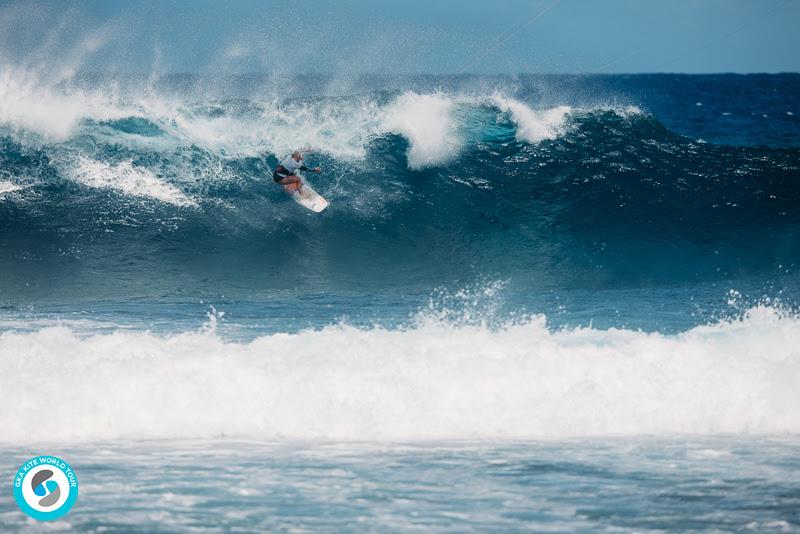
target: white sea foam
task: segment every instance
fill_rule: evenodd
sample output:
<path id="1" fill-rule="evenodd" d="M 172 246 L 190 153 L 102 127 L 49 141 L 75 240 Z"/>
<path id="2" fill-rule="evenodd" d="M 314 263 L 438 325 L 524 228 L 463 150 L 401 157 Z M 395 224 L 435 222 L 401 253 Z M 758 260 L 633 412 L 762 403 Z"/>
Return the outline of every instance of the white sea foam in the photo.
<path id="1" fill-rule="evenodd" d="M 5 194 L 14 192 L 23 189 L 23 187 L 13 183 L 7 180 L 0 180 L 0 196 Z"/>
<path id="2" fill-rule="evenodd" d="M 74 132 L 81 119 L 109 119 L 125 117 L 131 114 L 131 109 L 120 103 L 111 90 L 106 91 L 88 92 L 76 89 L 64 89 L 44 79 L 36 72 L 7 65 L 0 65 L 0 125 L 34 132 L 41 135 L 47 140 L 62 141 L 70 137 Z"/>
<path id="3" fill-rule="evenodd" d="M 92 135 L 119 136 L 107 140 L 130 146 L 138 143 L 149 150 L 173 150 L 179 146 L 197 145 L 223 156 L 256 156 L 269 152 L 280 157 L 298 148 L 311 148 L 339 159 L 356 160 L 366 157 L 368 144 L 374 137 L 394 132 L 408 139 L 408 167 L 419 169 L 446 163 L 459 155 L 466 143 L 460 108 L 485 105 L 486 97 L 406 91 L 385 104 L 375 97 L 359 96 L 344 98 L 287 100 L 276 97 L 252 101 L 250 108 L 237 109 L 237 103 L 211 100 L 194 102 L 181 97 L 159 94 L 152 83 L 138 88 L 125 86 L 125 91 L 112 81 L 90 90 L 77 88 L 70 81 L 75 68 L 56 74 L 6 63 L 0 65 L 0 125 L 41 135 L 48 141 L 64 142 L 81 131 L 83 121 L 104 121 L 134 117 L 149 120 L 167 134 L 162 139 L 105 129 Z M 563 135 L 570 108 L 565 106 L 536 111 L 520 101 L 497 95 L 488 99 L 500 109 L 511 113 L 520 141 L 537 142 Z M 93 41 L 87 44 L 87 51 L 101 45 Z"/>
<path id="4" fill-rule="evenodd" d="M 4 332 L 0 337 L 0 440 L 16 443 L 83 441 L 104 439 L 233 436 L 245 437 L 356 440 L 419 440 L 449 438 L 487 438 L 694 433 L 800 433 L 800 353 L 800 318 L 782 316 L 770 307 L 756 307 L 740 320 L 698 327 L 678 335 L 584 328 L 551 332 L 541 317 L 495 331 L 482 326 L 457 326 L 433 319 L 406 330 L 362 329 L 342 325 L 294 334 L 266 335 L 248 343 L 227 342 L 210 331 L 161 337 L 147 333 L 120 332 L 81 337 L 64 327 L 47 328 L 31 333 Z"/>
<path id="5" fill-rule="evenodd" d="M 34 131 L 48 137 L 60 140 L 68 136 L 79 119 L 84 116 L 86 111 L 79 97 L 56 94 L 45 88 L 37 87 L 37 79 L 29 78 L 25 73 L 0 68 L 0 124 Z"/>
<path id="6" fill-rule="evenodd" d="M 566 128 L 566 120 L 572 109 L 566 105 L 543 110 L 534 110 L 525 104 L 516 100 L 499 95 L 495 95 L 492 100 L 497 107 L 504 111 L 510 112 L 513 120 L 517 126 L 516 136 L 518 140 L 533 143 L 537 143 L 544 140 L 554 139 L 562 135 Z"/>
<path id="7" fill-rule="evenodd" d="M 139 166 L 134 166 L 131 160 L 110 164 L 82 157 L 72 162 L 67 172 L 78 182 L 89 187 L 100 188 L 110 188 L 132 196 L 145 197 L 180 206 L 191 206 L 197 203 L 187 196 L 178 188 L 163 181 L 154 175 L 152 171 Z"/>
<path id="8" fill-rule="evenodd" d="M 599 111 L 610 111 L 615 113 L 619 115 L 624 118 L 628 118 L 629 119 L 633 117 L 644 115 L 644 112 L 637 106 L 630 105 L 626 106 L 609 106 L 598 108 Z"/>
<path id="9" fill-rule="evenodd" d="M 518 140 L 533 143 L 559 137 L 567 131 L 569 115 L 577 111 L 567 106 L 539 109 L 499 93 L 489 97 L 406 91 L 385 104 L 372 95 L 343 98 L 285 100 L 277 97 L 248 102 L 249 107 L 236 108 L 242 103 L 211 100 L 192 102 L 182 97 L 157 94 L 152 85 L 123 91 L 112 82 L 90 91 L 63 84 L 63 75 L 55 83 L 33 70 L 0 64 L 0 125 L 37 133 L 49 141 L 64 141 L 81 131 L 82 121 L 89 119 L 92 123 L 131 117 L 146 119 L 159 127 L 165 136 L 141 136 L 108 128 L 91 134 L 112 137 L 106 141 L 129 146 L 139 144 L 148 150 L 173 150 L 178 147 L 196 145 L 224 157 L 258 156 L 269 153 L 282 157 L 297 148 L 310 148 L 342 160 L 359 160 L 366 157 L 368 144 L 377 136 L 388 133 L 401 135 L 408 140 L 408 166 L 417 169 L 445 164 L 458 156 L 467 144 L 481 137 L 466 132 L 476 114 L 463 111 L 490 104 L 511 115 Z M 623 116 L 641 112 L 635 108 L 614 108 Z"/>
<path id="10" fill-rule="evenodd" d="M 209 113 L 203 106 L 189 105 L 179 99 L 145 92 L 135 97 L 122 97 L 111 87 L 92 92 L 49 85 L 33 72 L 0 65 L 0 125 L 36 133 L 51 141 L 65 141 L 78 132 L 82 119 L 100 121 L 136 117 L 147 119 L 167 133 L 170 142 L 159 143 L 165 149 L 194 144 L 226 156 L 250 156 L 271 153 L 281 156 L 299 148 L 311 148 L 341 159 L 363 159 L 366 155 L 366 146 L 374 136 L 389 132 L 402 135 L 409 140 L 409 166 L 420 168 L 444 162 L 458 155 L 462 142 L 457 131 L 457 125 L 451 113 L 456 99 L 442 94 L 404 93 L 384 107 L 371 97 L 356 97 L 346 100 L 291 101 L 267 100 L 253 103 L 257 106 L 240 114 L 223 106 L 224 113 Z M 118 133 L 125 144 L 144 143 L 150 150 L 160 145 L 147 138 L 131 138 L 130 134 Z"/>
<path id="11" fill-rule="evenodd" d="M 443 163 L 456 157 L 461 148 L 461 142 L 452 115 L 454 100 L 440 93 L 428 94 L 419 94 L 409 91 L 399 96 L 386 110 L 382 125 L 383 130 L 404 136 L 409 141 L 408 160 L 410 168 L 423 168 Z"/>
<path id="12" fill-rule="evenodd" d="M 311 148 L 342 159 L 362 159 L 366 153 L 365 147 L 370 137 L 378 132 L 379 106 L 372 100 L 364 98 L 351 101 L 346 105 L 328 101 L 283 103 L 275 101 L 259 102 L 262 109 L 258 114 L 250 116 L 230 116 L 212 117 L 198 113 L 181 113 L 174 119 L 185 136 L 200 145 L 208 148 L 224 150 L 226 154 L 255 155 L 270 152 L 281 157 L 299 148 Z"/>

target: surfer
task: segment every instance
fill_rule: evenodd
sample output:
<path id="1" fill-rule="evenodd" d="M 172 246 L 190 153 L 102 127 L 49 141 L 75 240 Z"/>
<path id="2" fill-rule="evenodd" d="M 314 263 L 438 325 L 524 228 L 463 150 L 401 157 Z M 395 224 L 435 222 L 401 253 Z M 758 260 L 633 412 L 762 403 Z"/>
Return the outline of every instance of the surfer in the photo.
<path id="1" fill-rule="evenodd" d="M 295 174 L 297 170 L 304 171 L 312 170 L 311 171 L 319 174 L 321 171 L 320 167 L 309 169 L 304 162 L 300 150 L 295 150 L 291 155 L 283 160 L 276 168 L 273 174 L 273 178 L 275 182 L 283 186 L 288 193 L 295 189 L 299 192 L 302 192 L 302 182 L 300 177 Z"/>

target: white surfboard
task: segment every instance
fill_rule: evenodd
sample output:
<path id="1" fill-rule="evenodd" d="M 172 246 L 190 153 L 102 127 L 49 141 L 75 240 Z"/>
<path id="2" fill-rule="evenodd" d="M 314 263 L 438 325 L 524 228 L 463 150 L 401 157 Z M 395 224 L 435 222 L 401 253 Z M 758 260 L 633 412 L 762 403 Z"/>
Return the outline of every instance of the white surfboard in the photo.
<path id="1" fill-rule="evenodd" d="M 329 203 L 320 195 L 302 178 L 303 182 L 302 187 L 302 192 L 295 191 L 289 194 L 295 201 L 310 210 L 319 213 L 326 209 Z"/>

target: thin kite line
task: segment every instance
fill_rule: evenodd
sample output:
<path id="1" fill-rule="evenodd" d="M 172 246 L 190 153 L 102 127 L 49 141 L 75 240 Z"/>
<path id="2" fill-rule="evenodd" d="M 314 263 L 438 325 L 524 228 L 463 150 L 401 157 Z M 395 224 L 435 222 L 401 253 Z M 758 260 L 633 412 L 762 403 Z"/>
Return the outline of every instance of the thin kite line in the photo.
<path id="1" fill-rule="evenodd" d="M 530 19 L 521 26 L 508 32 L 506 35 L 502 36 L 499 42 L 494 47 L 489 49 L 458 72 L 456 76 L 461 76 L 467 72 L 467 70 L 475 66 L 486 59 L 489 56 L 495 53 L 500 48 L 516 33 L 521 31 L 546 14 L 563 0 L 555 0 L 554 2 L 537 13 Z"/>

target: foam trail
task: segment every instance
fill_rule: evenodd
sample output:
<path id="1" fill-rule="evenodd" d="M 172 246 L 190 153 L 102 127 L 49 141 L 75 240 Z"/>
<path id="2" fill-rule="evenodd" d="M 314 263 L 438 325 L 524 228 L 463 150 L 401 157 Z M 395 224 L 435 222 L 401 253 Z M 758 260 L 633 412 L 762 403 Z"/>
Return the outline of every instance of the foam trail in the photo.
<path id="1" fill-rule="evenodd" d="M 131 160 L 125 161 L 115 164 L 110 164 L 81 157 L 75 163 L 73 168 L 69 170 L 75 180 L 84 185 L 96 188 L 110 188 L 131 196 L 146 197 L 179 206 L 195 206 L 196 202 L 184 194 L 176 187 L 160 180 L 152 172 L 145 168 L 133 165 Z"/>
<path id="2" fill-rule="evenodd" d="M 7 193 L 11 193 L 23 189 L 22 187 L 11 182 L 6 180 L 0 180 L 0 196 L 1 196 Z"/>
<path id="3" fill-rule="evenodd" d="M 492 97 L 493 103 L 503 111 L 510 112 L 513 120 L 517 126 L 516 136 L 518 140 L 533 143 L 556 138 L 563 134 L 565 130 L 567 117 L 572 110 L 567 106 L 560 106 L 546 110 L 540 111 L 533 110 L 523 103 L 516 100 L 498 95 Z"/>
<path id="4" fill-rule="evenodd" d="M 399 96 L 386 111 L 382 126 L 385 131 L 402 135 L 411 143 L 407 155 L 410 168 L 416 169 L 428 167 L 447 162 L 457 155 L 461 148 L 461 143 L 456 132 L 453 118 L 451 114 L 454 105 L 452 100 L 441 94 L 419 94 L 409 91 Z"/>
<path id="5" fill-rule="evenodd" d="M 458 438 L 550 438 L 576 436 L 693 433 L 800 433 L 800 381 L 800 318 L 782 316 L 770 307 L 756 307 L 740 320 L 698 327 L 675 336 L 636 331 L 583 329 L 549 331 L 542 316 L 495 331 L 481 326 L 456 326 L 432 319 L 408 330 L 362 329 L 335 325 L 318 331 L 263 336 L 249 343 L 226 342 L 212 332 L 186 333 L 163 338 L 147 333 L 119 332 L 82 338 L 62 326 L 29 333 L 4 332 L 0 337 L 0 439 L 18 443 L 222 436 L 354 440 L 416 440 Z"/>

